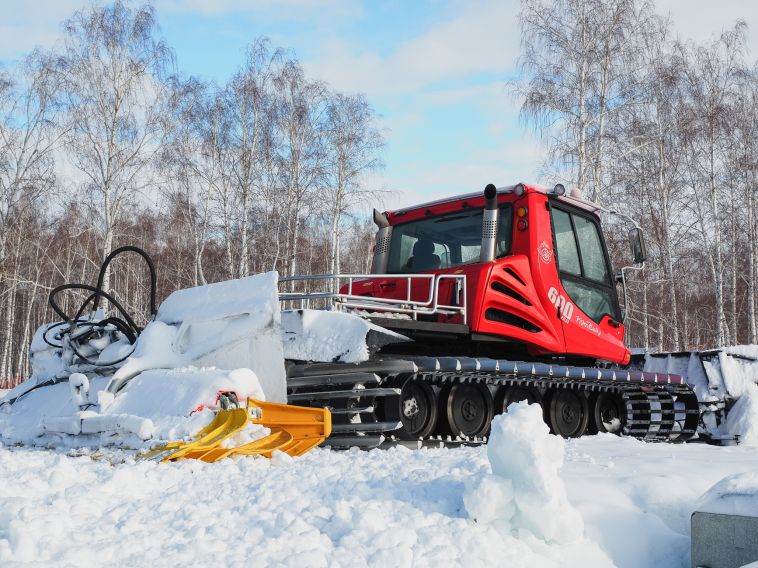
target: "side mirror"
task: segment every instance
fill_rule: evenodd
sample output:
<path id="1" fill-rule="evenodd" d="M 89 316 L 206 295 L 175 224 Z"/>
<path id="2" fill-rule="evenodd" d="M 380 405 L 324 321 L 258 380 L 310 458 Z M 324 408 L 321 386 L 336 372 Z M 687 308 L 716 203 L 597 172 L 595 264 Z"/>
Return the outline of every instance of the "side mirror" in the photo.
<path id="1" fill-rule="evenodd" d="M 629 237 L 633 260 L 634 263 L 639 265 L 645 262 L 646 256 L 646 250 L 643 235 L 641 229 L 635 227 L 629 231 Z"/>

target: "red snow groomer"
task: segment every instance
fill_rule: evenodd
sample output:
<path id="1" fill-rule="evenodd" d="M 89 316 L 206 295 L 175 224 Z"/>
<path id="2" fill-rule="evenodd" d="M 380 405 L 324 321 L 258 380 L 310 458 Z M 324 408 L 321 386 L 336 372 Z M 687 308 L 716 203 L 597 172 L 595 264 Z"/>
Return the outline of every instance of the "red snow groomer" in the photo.
<path id="1" fill-rule="evenodd" d="M 560 184 L 548 190 L 522 184 L 499 188 L 489 184 L 484 191 L 385 213 L 373 212 L 378 229 L 371 275 L 321 275 L 290 278 L 287 286 L 317 286 L 316 281 L 325 282 L 322 293 L 286 292 L 280 298 L 298 301 L 329 300 L 333 308 L 358 314 L 380 327 L 404 335 L 412 341 L 387 343 L 378 329 L 371 360 L 361 364 L 291 362 L 288 373 L 289 402 L 331 408 L 333 416 L 332 445 L 372 447 L 399 440 L 469 443 L 485 440 L 493 414 L 505 411 L 510 403 L 523 400 L 539 404 L 553 433 L 572 438 L 588 432 L 614 432 L 650 440 L 684 441 L 695 434 L 699 418 L 698 402 L 693 392 L 678 375 L 645 373 L 622 368 L 629 363 L 630 352 L 624 344 L 624 325 L 616 288 L 624 283 L 623 272 L 613 274 L 598 215 L 603 208 L 574 194 L 569 196 Z M 638 226 L 629 231 L 635 264 L 643 264 L 646 249 Z"/>

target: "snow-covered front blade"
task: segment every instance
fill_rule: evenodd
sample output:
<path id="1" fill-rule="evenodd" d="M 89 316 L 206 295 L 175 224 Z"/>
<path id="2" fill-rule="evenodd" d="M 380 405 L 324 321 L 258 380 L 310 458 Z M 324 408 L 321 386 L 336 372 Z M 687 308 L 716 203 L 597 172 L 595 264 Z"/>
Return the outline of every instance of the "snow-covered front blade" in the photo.
<path id="1" fill-rule="evenodd" d="M 715 443 L 726 445 L 740 443 L 758 444 L 758 358 L 758 346 L 748 345 L 701 351 L 686 352 L 640 353 L 633 356 L 633 364 L 647 372 L 674 373 L 681 375 L 696 394 L 700 406 L 701 418 L 698 430 L 699 435 Z"/>

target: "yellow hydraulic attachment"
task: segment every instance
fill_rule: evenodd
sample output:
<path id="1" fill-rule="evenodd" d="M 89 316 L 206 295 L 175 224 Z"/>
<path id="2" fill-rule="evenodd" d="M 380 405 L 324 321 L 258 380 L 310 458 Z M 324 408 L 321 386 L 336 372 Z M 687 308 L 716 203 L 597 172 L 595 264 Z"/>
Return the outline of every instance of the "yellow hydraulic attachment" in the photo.
<path id="1" fill-rule="evenodd" d="M 232 455 L 260 455 L 270 458 L 273 452 L 278 450 L 293 456 L 301 455 L 325 440 L 331 434 L 331 415 L 328 409 L 295 406 L 248 399 L 246 408 L 235 408 L 218 411 L 214 419 L 188 442 L 172 442 L 140 455 L 137 460 L 164 461 L 173 461 L 185 458 L 213 462 Z M 270 434 L 260 439 L 235 447 L 221 447 L 221 443 L 242 430 L 249 423 L 258 424 L 270 429 Z"/>

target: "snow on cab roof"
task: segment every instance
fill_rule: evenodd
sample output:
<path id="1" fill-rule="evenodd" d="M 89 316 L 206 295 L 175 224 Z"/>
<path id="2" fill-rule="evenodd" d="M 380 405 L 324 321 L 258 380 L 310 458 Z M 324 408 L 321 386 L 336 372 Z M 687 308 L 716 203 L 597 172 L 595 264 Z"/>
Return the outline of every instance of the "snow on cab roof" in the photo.
<path id="1" fill-rule="evenodd" d="M 575 189 L 568 191 L 563 195 L 557 195 L 553 193 L 553 189 L 535 185 L 521 184 L 497 187 L 498 194 L 505 194 L 514 193 L 517 185 L 524 185 L 527 189 L 550 195 L 560 200 L 585 210 L 595 213 L 604 210 L 601 206 L 593 202 L 583 198 L 580 191 Z M 484 193 L 481 191 L 453 196 L 395 210 L 391 213 L 399 214 L 418 209 L 471 198 L 481 197 Z"/>

